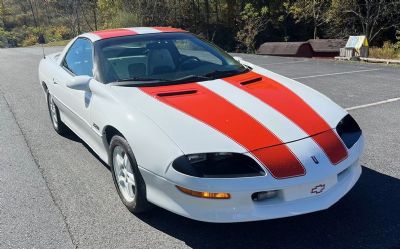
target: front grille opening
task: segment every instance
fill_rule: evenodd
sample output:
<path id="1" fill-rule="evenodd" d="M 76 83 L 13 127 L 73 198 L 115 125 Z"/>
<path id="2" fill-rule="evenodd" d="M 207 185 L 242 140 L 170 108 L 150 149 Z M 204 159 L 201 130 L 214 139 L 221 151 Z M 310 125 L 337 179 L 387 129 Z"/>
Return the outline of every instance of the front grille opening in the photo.
<path id="1" fill-rule="evenodd" d="M 253 193 L 251 196 L 252 200 L 256 202 L 260 202 L 270 200 L 275 199 L 279 197 L 279 191 L 277 190 L 272 190 L 268 191 L 264 191 Z"/>

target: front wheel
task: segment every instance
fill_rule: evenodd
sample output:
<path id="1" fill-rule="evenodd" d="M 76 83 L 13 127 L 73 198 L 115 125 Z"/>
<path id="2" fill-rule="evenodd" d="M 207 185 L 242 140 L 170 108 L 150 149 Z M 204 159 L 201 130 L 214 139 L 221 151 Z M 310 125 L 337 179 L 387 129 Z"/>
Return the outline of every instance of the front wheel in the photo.
<path id="1" fill-rule="evenodd" d="M 53 127 L 56 132 L 61 135 L 67 134 L 69 130 L 68 129 L 65 124 L 61 121 L 60 116 L 59 110 L 55 103 L 54 102 L 53 96 L 48 92 L 47 93 L 47 101 L 49 113 L 52 124 Z"/>
<path id="2" fill-rule="evenodd" d="M 115 135 L 111 140 L 110 147 L 110 153 L 111 157 L 110 164 L 113 178 L 115 186 L 120 197 L 125 206 L 134 214 L 140 213 L 146 211 L 150 205 L 147 200 L 145 183 L 141 175 L 132 151 L 126 140 L 123 137 Z"/>

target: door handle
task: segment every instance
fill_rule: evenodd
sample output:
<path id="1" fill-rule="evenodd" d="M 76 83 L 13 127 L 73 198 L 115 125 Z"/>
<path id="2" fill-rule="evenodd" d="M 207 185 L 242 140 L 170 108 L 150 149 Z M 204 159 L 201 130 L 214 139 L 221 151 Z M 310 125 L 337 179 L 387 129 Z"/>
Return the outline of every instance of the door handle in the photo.
<path id="1" fill-rule="evenodd" d="M 58 84 L 58 81 L 57 83 L 56 79 L 53 78 L 53 84 Z"/>

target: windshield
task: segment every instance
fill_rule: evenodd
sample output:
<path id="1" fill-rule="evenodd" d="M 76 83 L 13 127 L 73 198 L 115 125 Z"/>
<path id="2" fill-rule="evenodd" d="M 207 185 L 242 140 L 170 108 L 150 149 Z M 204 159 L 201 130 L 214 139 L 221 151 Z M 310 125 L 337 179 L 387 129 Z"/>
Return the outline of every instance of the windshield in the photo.
<path id="1" fill-rule="evenodd" d="M 95 43 L 96 57 L 99 80 L 104 83 L 117 82 L 123 82 L 134 85 L 171 84 L 207 80 L 225 77 L 241 73 L 248 70 L 232 57 L 217 47 L 188 33 L 159 33 L 157 34 L 151 34 L 121 37 L 102 40 Z"/>

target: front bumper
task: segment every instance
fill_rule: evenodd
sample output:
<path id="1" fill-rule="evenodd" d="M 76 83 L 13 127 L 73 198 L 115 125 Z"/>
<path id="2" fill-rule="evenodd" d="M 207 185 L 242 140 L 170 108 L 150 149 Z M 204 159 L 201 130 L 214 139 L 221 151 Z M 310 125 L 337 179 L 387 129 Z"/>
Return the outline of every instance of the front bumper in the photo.
<path id="1" fill-rule="evenodd" d="M 147 197 L 150 202 L 178 214 L 195 220 L 220 223 L 264 220 L 299 215 L 326 209 L 338 201 L 355 185 L 361 174 L 361 166 L 359 162 L 359 157 L 363 149 L 363 137 L 358 141 L 349 152 L 349 157 L 338 165 L 334 166 L 330 174 L 320 174 L 321 179 L 301 177 L 285 180 L 268 181 L 263 177 L 227 179 L 216 179 L 208 181 L 204 178 L 198 182 L 181 176 L 169 179 L 156 175 L 140 167 L 147 186 Z M 182 193 L 177 189 L 176 185 L 199 191 L 222 192 L 229 192 L 232 198 L 224 200 L 198 198 Z M 274 198 L 255 202 L 250 196 L 256 191 L 279 190 L 278 196 Z M 326 189 L 319 193 L 311 193 L 312 189 L 320 185 L 325 185 Z"/>

